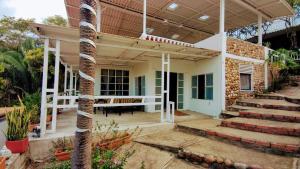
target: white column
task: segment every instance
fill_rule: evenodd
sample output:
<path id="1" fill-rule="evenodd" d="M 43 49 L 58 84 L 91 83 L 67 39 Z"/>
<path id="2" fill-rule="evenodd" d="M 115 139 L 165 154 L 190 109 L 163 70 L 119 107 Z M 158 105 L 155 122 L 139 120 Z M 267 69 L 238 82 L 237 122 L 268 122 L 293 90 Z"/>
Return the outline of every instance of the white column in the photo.
<path id="1" fill-rule="evenodd" d="M 169 93 L 170 85 L 170 54 L 167 54 L 167 92 L 166 90 L 167 94 L 167 99 L 166 97 L 167 101 L 167 107 L 166 105 L 167 110 L 166 117 L 168 122 L 171 122 L 170 115 L 170 106 L 169 108 L 170 104 L 170 99 L 169 101 L 170 97 Z"/>
<path id="2" fill-rule="evenodd" d="M 147 0 L 144 0 L 143 7 L 143 35 L 146 35 L 146 25 L 147 27 L 146 23 L 147 25 L 146 19 L 147 21 Z"/>
<path id="3" fill-rule="evenodd" d="M 97 29 L 96 27 L 98 33 L 99 32 L 101 31 L 101 7 L 99 1 L 98 0 L 96 1 L 97 7 L 97 9 L 96 14 L 97 12 L 96 19 L 96 23 L 97 21 L 96 25 Z"/>
<path id="4" fill-rule="evenodd" d="M 164 95 L 165 91 L 164 84 L 164 72 L 165 68 L 164 67 L 165 55 L 166 54 L 162 53 L 162 63 L 161 78 L 161 122 L 164 122 Z"/>
<path id="5" fill-rule="evenodd" d="M 77 86 L 77 74 L 75 72 L 75 77 L 74 88 L 75 94 L 76 96 Z"/>
<path id="6" fill-rule="evenodd" d="M 46 125 L 47 107 L 47 87 L 48 69 L 48 62 L 49 44 L 49 39 L 47 38 L 44 43 L 44 52 L 43 69 L 43 73 L 42 86 L 42 90 L 41 107 L 40 121 L 41 133 L 41 138 L 46 132 Z"/>
<path id="7" fill-rule="evenodd" d="M 55 65 L 54 80 L 54 84 L 53 101 L 53 106 L 52 119 L 52 123 L 51 128 L 52 126 L 52 132 L 55 132 L 56 130 L 57 113 L 57 109 L 58 95 L 58 89 L 59 77 L 60 57 L 60 40 L 56 40 L 56 44 L 55 61 Z"/>
<path id="8" fill-rule="evenodd" d="M 71 97 L 73 94 L 73 78 L 74 80 L 73 75 L 73 69 L 71 65 L 69 70 L 70 72 L 69 88 L 69 90 Z"/>
<path id="9" fill-rule="evenodd" d="M 224 111 L 225 109 L 225 105 L 226 89 L 226 85 L 225 70 L 226 72 L 225 65 L 225 59 L 227 51 L 227 39 L 225 31 L 225 0 L 220 0 L 220 16 L 219 31 L 222 38 L 221 43 L 221 47 L 222 47 L 220 60 L 221 66 L 221 111 Z M 218 116 L 216 115 L 215 115 L 216 117 Z"/>
<path id="10" fill-rule="evenodd" d="M 269 75 L 268 66 L 268 62 L 266 61 L 269 57 L 269 50 L 266 46 L 264 49 L 265 49 L 265 60 L 264 67 L 264 71 L 265 77 L 264 75 L 265 79 L 264 77 L 265 81 L 265 89 L 268 89 L 269 86 L 268 81 L 268 73 Z"/>
<path id="11" fill-rule="evenodd" d="M 67 70 L 68 68 L 67 64 L 64 64 L 65 68 L 64 77 L 64 95 L 66 95 L 67 89 L 67 78 L 68 74 Z M 66 104 L 66 99 L 64 99 L 64 104 Z"/>
<path id="12" fill-rule="evenodd" d="M 261 45 L 262 45 L 262 31 L 263 33 L 262 28 L 262 15 L 258 15 L 258 44 Z"/>

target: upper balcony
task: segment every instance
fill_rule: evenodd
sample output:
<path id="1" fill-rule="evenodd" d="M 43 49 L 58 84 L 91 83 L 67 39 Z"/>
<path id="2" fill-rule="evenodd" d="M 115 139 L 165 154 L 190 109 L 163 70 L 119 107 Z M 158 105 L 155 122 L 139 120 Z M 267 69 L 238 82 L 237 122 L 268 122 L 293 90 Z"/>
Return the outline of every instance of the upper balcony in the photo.
<path id="1" fill-rule="evenodd" d="M 100 31 L 106 33 L 134 37 L 141 37 L 143 30 L 143 7 L 144 1 L 147 3 L 146 12 L 147 16 L 146 33 L 160 37 L 193 44 L 213 36 L 220 32 L 220 0 L 187 0 L 181 1 L 175 0 L 130 0 L 98 0 L 98 19 Z M 292 15 L 294 14 L 293 10 L 285 0 L 279 0 L 275 2 L 272 0 L 225 0 L 225 19 L 224 31 L 241 27 L 259 22 L 260 17 L 262 22 L 284 16 Z M 78 27 L 79 23 L 79 8 L 80 0 L 65 0 L 65 3 L 68 16 L 69 24 L 72 27 Z"/>

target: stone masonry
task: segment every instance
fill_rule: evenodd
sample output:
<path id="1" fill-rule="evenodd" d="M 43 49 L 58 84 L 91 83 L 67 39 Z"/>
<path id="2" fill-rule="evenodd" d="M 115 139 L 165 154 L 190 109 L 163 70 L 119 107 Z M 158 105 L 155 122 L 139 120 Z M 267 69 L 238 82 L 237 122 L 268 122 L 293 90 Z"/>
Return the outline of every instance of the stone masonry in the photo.
<path id="1" fill-rule="evenodd" d="M 234 104 L 237 99 L 250 98 L 254 97 L 254 94 L 261 94 L 264 89 L 264 65 L 251 62 L 249 62 L 228 58 L 226 58 L 226 107 L 230 106 L 230 105 Z M 264 51 L 264 47 L 251 43 L 231 38 L 228 38 L 227 43 L 227 53 L 234 54 L 240 56 L 256 59 L 263 60 L 265 55 Z M 241 64 L 253 65 L 253 91 L 240 91 L 240 86 L 239 65 Z"/>

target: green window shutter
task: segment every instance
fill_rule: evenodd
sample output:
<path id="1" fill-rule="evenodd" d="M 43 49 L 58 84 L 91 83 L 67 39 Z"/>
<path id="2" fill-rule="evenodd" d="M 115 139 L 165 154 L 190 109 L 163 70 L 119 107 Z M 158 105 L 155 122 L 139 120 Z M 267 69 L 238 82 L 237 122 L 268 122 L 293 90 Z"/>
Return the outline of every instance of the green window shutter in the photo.
<path id="1" fill-rule="evenodd" d="M 193 99 L 197 99 L 198 97 L 197 98 L 198 94 L 198 88 L 197 90 L 198 86 L 198 80 L 197 76 L 192 76 L 192 97 Z"/>
<path id="2" fill-rule="evenodd" d="M 145 76 L 142 76 L 141 79 L 141 95 L 144 96 L 146 95 L 146 91 L 144 90 L 146 90 L 145 83 Z"/>
<path id="3" fill-rule="evenodd" d="M 213 100 L 213 74 L 208 74 L 206 75 L 206 79 L 205 94 L 205 99 L 208 100 Z"/>

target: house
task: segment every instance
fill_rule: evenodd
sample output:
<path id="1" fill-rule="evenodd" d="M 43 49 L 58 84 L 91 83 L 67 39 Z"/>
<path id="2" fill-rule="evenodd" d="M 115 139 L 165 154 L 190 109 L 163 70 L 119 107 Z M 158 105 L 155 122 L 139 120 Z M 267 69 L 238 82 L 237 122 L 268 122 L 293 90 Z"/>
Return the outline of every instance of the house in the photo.
<path id="1" fill-rule="evenodd" d="M 286 1 L 260 0 L 187 0 L 183 1 L 157 0 L 121 0 L 117 1 L 105 0 L 98 0 L 97 5 L 97 39 L 96 43 L 97 49 L 94 99 L 108 99 L 109 103 L 95 103 L 95 107 L 145 105 L 145 112 L 161 112 L 161 121 L 173 122 L 174 109 L 183 110 L 190 110 L 217 117 L 230 105 L 240 98 L 252 97 L 256 93 L 260 93 L 268 86 L 267 75 L 267 66 L 265 62 L 269 49 L 262 45 L 262 22 L 280 17 L 294 14 L 292 9 Z M 69 28 L 37 24 L 32 25 L 40 36 L 45 39 L 45 53 L 44 57 L 41 120 L 42 134 L 46 134 L 46 108 L 53 108 L 52 132 L 56 129 L 57 108 L 77 108 L 76 102 L 78 89 L 79 45 L 79 22 L 80 0 L 65 0 L 66 9 L 68 14 Z M 248 42 L 226 37 L 227 30 L 251 24 L 258 22 L 258 32 L 259 45 Z M 54 89 L 47 88 L 48 51 L 54 52 L 56 56 Z M 65 65 L 65 76 L 64 82 L 59 81 L 59 63 Z M 137 103 L 122 103 L 115 100 L 128 98 L 142 99 Z M 58 91 L 58 82 L 64 84 L 64 91 Z"/>

